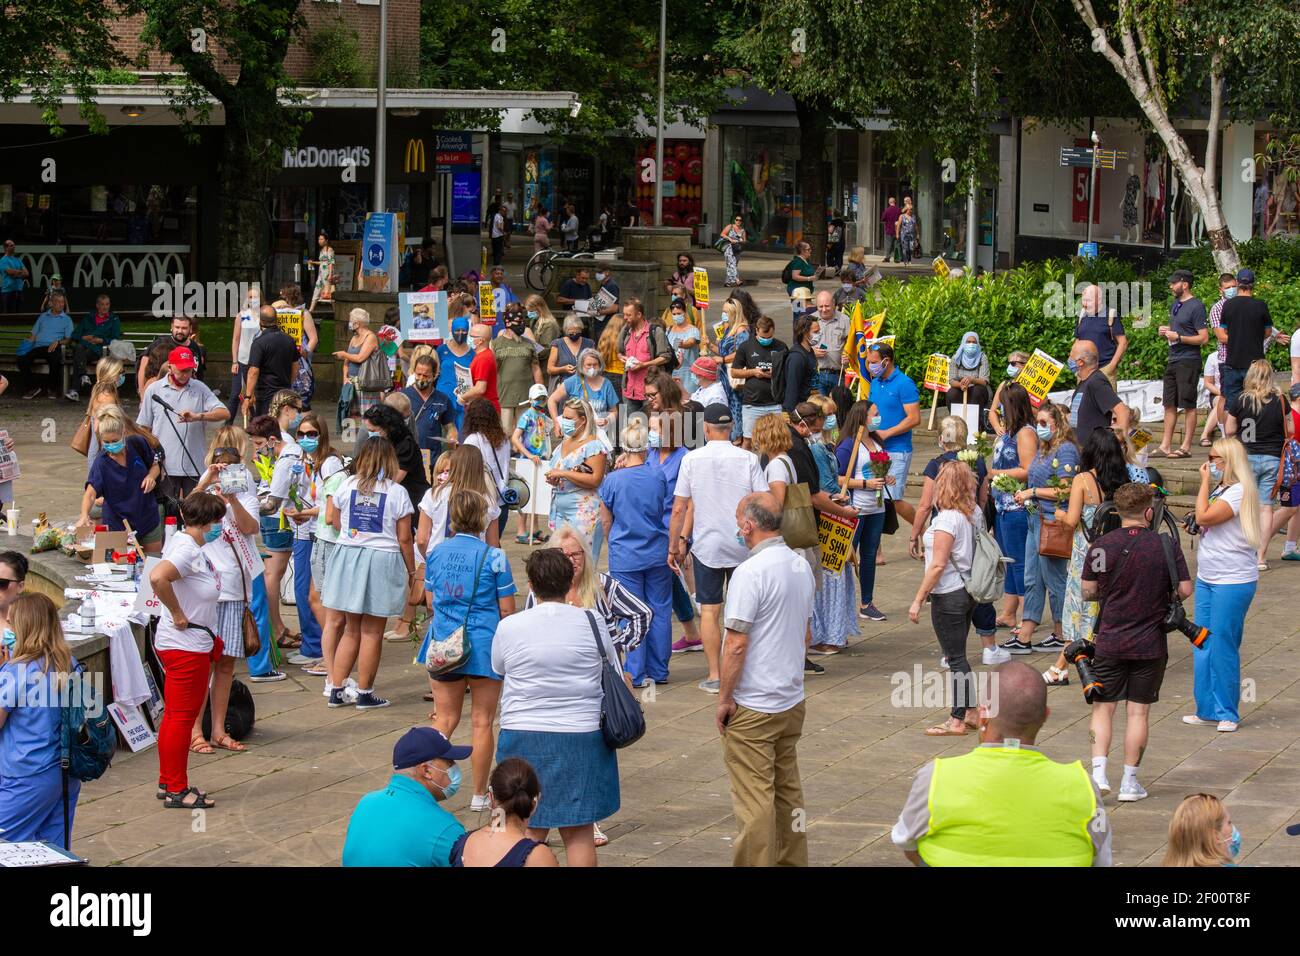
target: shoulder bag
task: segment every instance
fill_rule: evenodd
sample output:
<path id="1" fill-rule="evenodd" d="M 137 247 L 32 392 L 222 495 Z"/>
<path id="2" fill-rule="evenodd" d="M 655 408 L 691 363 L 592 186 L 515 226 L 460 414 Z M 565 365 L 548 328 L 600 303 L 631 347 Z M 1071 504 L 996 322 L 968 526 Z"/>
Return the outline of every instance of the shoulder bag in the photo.
<path id="1" fill-rule="evenodd" d="M 473 608 L 482 567 L 491 548 L 485 545 L 475 570 L 472 588 L 464 619 L 459 627 L 444 639 L 438 639 L 431 634 L 424 656 L 417 658 L 416 663 L 424 665 L 430 677 L 435 677 L 456 669 L 464 664 L 468 659 L 471 651 L 472 643 L 467 631 L 468 619 Z M 431 621 L 430 625 L 431 631 L 435 625 Z"/>
<path id="2" fill-rule="evenodd" d="M 1042 556 L 1064 559 L 1071 558 L 1073 550 L 1074 530 L 1066 526 L 1058 520 L 1049 520 L 1040 512 L 1040 539 L 1038 554 Z M 1053 518 L 1060 513 L 1063 507 L 1069 507 L 1058 503 Z M 1099 499 L 1103 497 L 1099 485 L 1097 489 Z"/>
<path id="3" fill-rule="evenodd" d="M 241 623 L 245 657 L 251 658 L 257 655 L 261 648 L 261 639 L 257 622 L 249 607 L 250 598 L 247 578 L 240 554 L 231 540 L 227 539 L 240 572 L 244 598 L 244 606 Z"/>
<path id="4" fill-rule="evenodd" d="M 804 549 L 819 545 L 817 516 L 811 505 L 811 496 L 806 485 L 796 480 L 788 461 L 783 461 L 789 480 L 786 487 L 781 526 L 782 537 L 791 549 Z"/>
<path id="5" fill-rule="evenodd" d="M 392 375 L 388 367 L 387 358 L 377 344 L 375 348 L 360 366 L 358 373 L 353 380 L 357 388 L 366 391 L 379 391 L 388 387 L 392 380 Z"/>
<path id="6" fill-rule="evenodd" d="M 595 638 L 601 661 L 602 704 L 601 709 L 601 729 L 606 745 L 611 749 L 621 749 L 634 743 L 644 735 L 646 728 L 644 714 L 637 699 L 624 680 L 620 668 L 610 661 L 606 653 L 600 626 L 593 612 L 587 610 L 586 615 Z"/>
<path id="7" fill-rule="evenodd" d="M 91 431 L 91 425 L 89 412 L 78 427 L 72 439 L 69 443 L 69 447 L 84 457 L 88 455 Z"/>

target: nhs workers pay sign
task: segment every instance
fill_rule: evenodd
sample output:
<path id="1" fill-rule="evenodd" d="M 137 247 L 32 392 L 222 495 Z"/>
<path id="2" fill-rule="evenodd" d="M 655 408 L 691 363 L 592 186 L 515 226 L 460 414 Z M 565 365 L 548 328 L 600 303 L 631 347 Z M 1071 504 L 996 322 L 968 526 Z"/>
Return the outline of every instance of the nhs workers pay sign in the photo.
<path id="1" fill-rule="evenodd" d="M 397 218 L 394 213 L 369 213 L 366 219 L 362 242 L 362 291 L 386 293 L 397 291 Z"/>

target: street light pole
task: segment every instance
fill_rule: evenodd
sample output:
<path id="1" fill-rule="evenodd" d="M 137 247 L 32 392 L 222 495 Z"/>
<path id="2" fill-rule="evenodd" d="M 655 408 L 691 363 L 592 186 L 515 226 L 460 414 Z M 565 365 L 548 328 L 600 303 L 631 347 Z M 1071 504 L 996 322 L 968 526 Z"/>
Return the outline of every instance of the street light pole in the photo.
<path id="1" fill-rule="evenodd" d="M 379 212 L 386 211 L 386 101 L 387 87 L 386 76 L 387 54 L 387 0 L 380 0 L 379 14 L 377 99 L 375 166 L 372 211 Z"/>
<path id="2" fill-rule="evenodd" d="M 658 83 L 658 109 L 656 133 L 654 220 L 655 226 L 662 226 L 663 174 L 665 161 L 664 150 L 665 78 L 666 38 L 666 0 L 661 0 L 660 39 Z"/>
<path id="3" fill-rule="evenodd" d="M 967 229 L 965 254 L 966 260 L 966 269 L 971 275 L 974 271 L 977 252 L 978 204 L 978 182 L 976 170 L 979 165 L 973 161 L 967 203 Z M 972 93 L 974 102 L 978 104 L 978 71 L 976 39 L 977 35 L 977 13 L 972 11 Z"/>
<path id="4" fill-rule="evenodd" d="M 1092 230 L 1095 207 L 1095 192 L 1097 169 L 1097 162 L 1099 146 L 1099 137 L 1095 130 L 1091 134 L 1092 149 L 1088 187 L 1088 206 L 1086 232 L 1086 243 L 1091 243 Z"/>

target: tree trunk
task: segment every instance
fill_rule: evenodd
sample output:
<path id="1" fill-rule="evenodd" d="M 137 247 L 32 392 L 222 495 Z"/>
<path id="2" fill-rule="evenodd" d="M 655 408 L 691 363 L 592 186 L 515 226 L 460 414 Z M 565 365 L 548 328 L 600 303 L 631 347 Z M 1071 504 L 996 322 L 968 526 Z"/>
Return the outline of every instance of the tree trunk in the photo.
<path id="1" fill-rule="evenodd" d="M 265 123 L 249 117 L 279 115 L 278 105 L 273 98 L 270 103 L 254 109 L 247 104 L 241 109 L 227 106 L 220 169 L 220 192 L 221 214 L 218 221 L 217 240 L 217 279 L 224 281 L 263 283 L 266 279 L 266 266 L 269 253 L 269 237 L 266 204 L 271 181 L 279 162 L 279 154 L 272 155 L 267 148 L 253 149 L 250 144 L 271 142 L 271 131 Z M 273 298 L 264 289 L 262 300 L 269 303 Z"/>
<path id="2" fill-rule="evenodd" d="M 824 170 L 824 156 L 827 128 L 826 113 L 804 100 L 796 99 L 795 106 L 800 128 L 800 152 L 798 186 L 802 199 L 802 236 L 812 247 L 811 263 L 824 264 L 827 237 L 826 214 L 826 186 Z"/>

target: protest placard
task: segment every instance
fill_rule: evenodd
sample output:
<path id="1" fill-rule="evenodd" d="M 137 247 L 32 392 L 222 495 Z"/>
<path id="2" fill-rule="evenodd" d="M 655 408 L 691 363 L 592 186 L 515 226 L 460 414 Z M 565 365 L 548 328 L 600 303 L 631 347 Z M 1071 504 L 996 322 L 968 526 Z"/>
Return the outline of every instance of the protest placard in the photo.
<path id="1" fill-rule="evenodd" d="M 303 337 L 303 327 L 304 321 L 302 308 L 276 308 L 278 328 L 294 340 L 295 344 L 301 346 Z"/>
<path id="2" fill-rule="evenodd" d="M 1047 396 L 1064 365 L 1039 349 L 1035 349 L 1030 359 L 1023 368 L 1016 381 L 1025 388 L 1029 395 L 1031 403 L 1036 409 Z"/>
<path id="3" fill-rule="evenodd" d="M 709 283 L 707 269 L 700 267 L 694 267 L 694 295 L 696 308 L 708 309 L 710 300 Z"/>
<path id="4" fill-rule="evenodd" d="M 398 300 L 402 339 L 410 342 L 435 342 L 449 339 L 448 297 L 445 291 L 399 293 Z"/>
<path id="5" fill-rule="evenodd" d="M 497 315 L 496 304 L 492 286 L 490 281 L 479 281 L 478 286 L 479 316 L 481 321 L 490 324 L 494 323 Z"/>
<path id="6" fill-rule="evenodd" d="M 852 543 L 856 522 L 850 519 L 824 512 L 819 515 L 818 532 L 822 568 L 837 574 L 841 572 L 852 548 Z"/>

